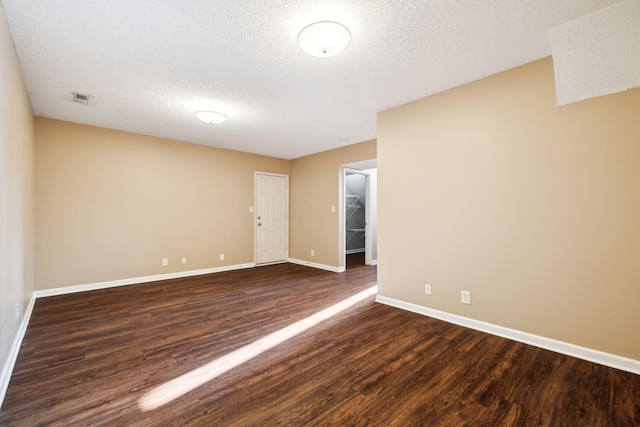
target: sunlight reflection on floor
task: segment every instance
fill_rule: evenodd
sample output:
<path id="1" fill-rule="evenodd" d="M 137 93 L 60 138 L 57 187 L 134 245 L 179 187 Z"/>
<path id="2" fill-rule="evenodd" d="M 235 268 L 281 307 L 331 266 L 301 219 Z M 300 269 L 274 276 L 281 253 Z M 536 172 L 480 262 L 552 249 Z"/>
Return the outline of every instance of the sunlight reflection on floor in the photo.
<path id="1" fill-rule="evenodd" d="M 147 412 L 158 408 L 210 381 L 222 374 L 270 349 L 352 306 L 377 292 L 378 287 L 374 286 L 297 322 L 223 356 L 161 385 L 144 394 L 138 401 L 138 405 L 142 411 Z"/>

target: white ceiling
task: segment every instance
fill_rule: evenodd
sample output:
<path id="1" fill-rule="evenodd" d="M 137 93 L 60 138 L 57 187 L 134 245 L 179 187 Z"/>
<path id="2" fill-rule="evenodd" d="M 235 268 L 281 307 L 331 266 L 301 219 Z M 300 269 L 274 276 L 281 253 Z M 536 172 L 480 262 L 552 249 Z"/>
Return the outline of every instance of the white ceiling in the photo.
<path id="1" fill-rule="evenodd" d="M 591 98 L 620 92 L 640 87 L 640 0 L 624 0 L 595 12 L 553 28 L 549 31 L 553 55 L 554 73 L 558 105 L 563 105 Z"/>
<path id="2" fill-rule="evenodd" d="M 551 55 L 548 29 L 617 2 L 612 0 L 335 0 L 320 1 L 199 0 L 2 0 L 35 115 L 40 116 L 289 159 L 375 138 L 377 112 Z M 316 58 L 303 53 L 295 43 L 300 30 L 311 23 L 326 20 L 337 21 L 351 29 L 352 42 L 345 52 L 330 58 Z M 214 126 L 199 121 L 192 113 L 208 106 L 229 116 L 226 122 Z M 72 102 L 72 91 L 91 95 L 89 106 Z"/>

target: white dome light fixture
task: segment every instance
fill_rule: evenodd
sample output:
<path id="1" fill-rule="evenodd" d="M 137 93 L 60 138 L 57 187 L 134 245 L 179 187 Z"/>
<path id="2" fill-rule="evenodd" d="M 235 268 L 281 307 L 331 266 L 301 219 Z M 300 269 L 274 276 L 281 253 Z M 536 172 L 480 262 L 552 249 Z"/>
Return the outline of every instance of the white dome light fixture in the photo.
<path id="1" fill-rule="evenodd" d="M 216 124 L 224 122 L 228 118 L 225 115 L 214 111 L 206 110 L 198 111 L 194 113 L 197 118 L 206 123 L 212 124 Z"/>
<path id="2" fill-rule="evenodd" d="M 310 55 L 318 57 L 328 57 L 336 55 L 346 49 L 349 45 L 351 41 L 351 34 L 345 26 L 337 22 L 325 21 L 321 21 L 312 24 L 304 28 L 298 36 L 298 45 L 302 50 Z"/>

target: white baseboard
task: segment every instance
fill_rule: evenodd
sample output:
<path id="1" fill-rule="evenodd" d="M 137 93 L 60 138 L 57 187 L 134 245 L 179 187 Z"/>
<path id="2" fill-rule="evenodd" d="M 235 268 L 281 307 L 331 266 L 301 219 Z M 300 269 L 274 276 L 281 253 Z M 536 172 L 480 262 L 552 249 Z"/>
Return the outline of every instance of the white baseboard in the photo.
<path id="1" fill-rule="evenodd" d="M 370 264 L 367 265 L 371 265 L 373 266 L 377 265 L 377 260 L 372 260 Z"/>
<path id="2" fill-rule="evenodd" d="M 512 329 L 472 319 L 387 297 L 376 295 L 376 302 L 413 312 L 480 331 L 495 335 L 570 356 L 640 375 L 640 360 L 636 360 L 552 339 Z"/>
<path id="3" fill-rule="evenodd" d="M 255 263 L 247 263 L 245 264 L 231 265 L 227 266 L 187 271 L 125 279 L 72 286 L 44 290 L 34 291 L 37 298 L 80 292 L 110 288 L 113 287 L 137 284 L 171 279 L 188 277 L 249 268 L 255 267 Z"/>
<path id="4" fill-rule="evenodd" d="M 36 299 L 35 292 L 32 296 L 26 309 L 21 323 L 10 350 L 8 359 L 3 368 L 1 377 L 0 378 L 0 407 L 1 407 L 8 388 L 13 371 L 19 352 L 23 340 L 27 329 Z"/>
<path id="5" fill-rule="evenodd" d="M 345 267 L 337 267 L 321 264 L 315 263 L 308 261 L 300 260 L 292 258 L 288 258 L 287 261 L 290 263 L 321 269 L 333 272 L 340 273 L 345 271 Z"/>

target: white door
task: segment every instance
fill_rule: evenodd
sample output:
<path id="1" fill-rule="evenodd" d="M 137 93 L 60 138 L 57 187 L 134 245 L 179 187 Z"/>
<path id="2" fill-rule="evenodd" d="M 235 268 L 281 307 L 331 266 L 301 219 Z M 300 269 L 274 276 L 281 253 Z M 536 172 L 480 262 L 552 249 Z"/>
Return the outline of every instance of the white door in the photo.
<path id="1" fill-rule="evenodd" d="M 260 264 L 284 262 L 288 259 L 288 176 L 259 173 L 255 173 L 256 202 L 256 233 L 256 263 Z"/>

